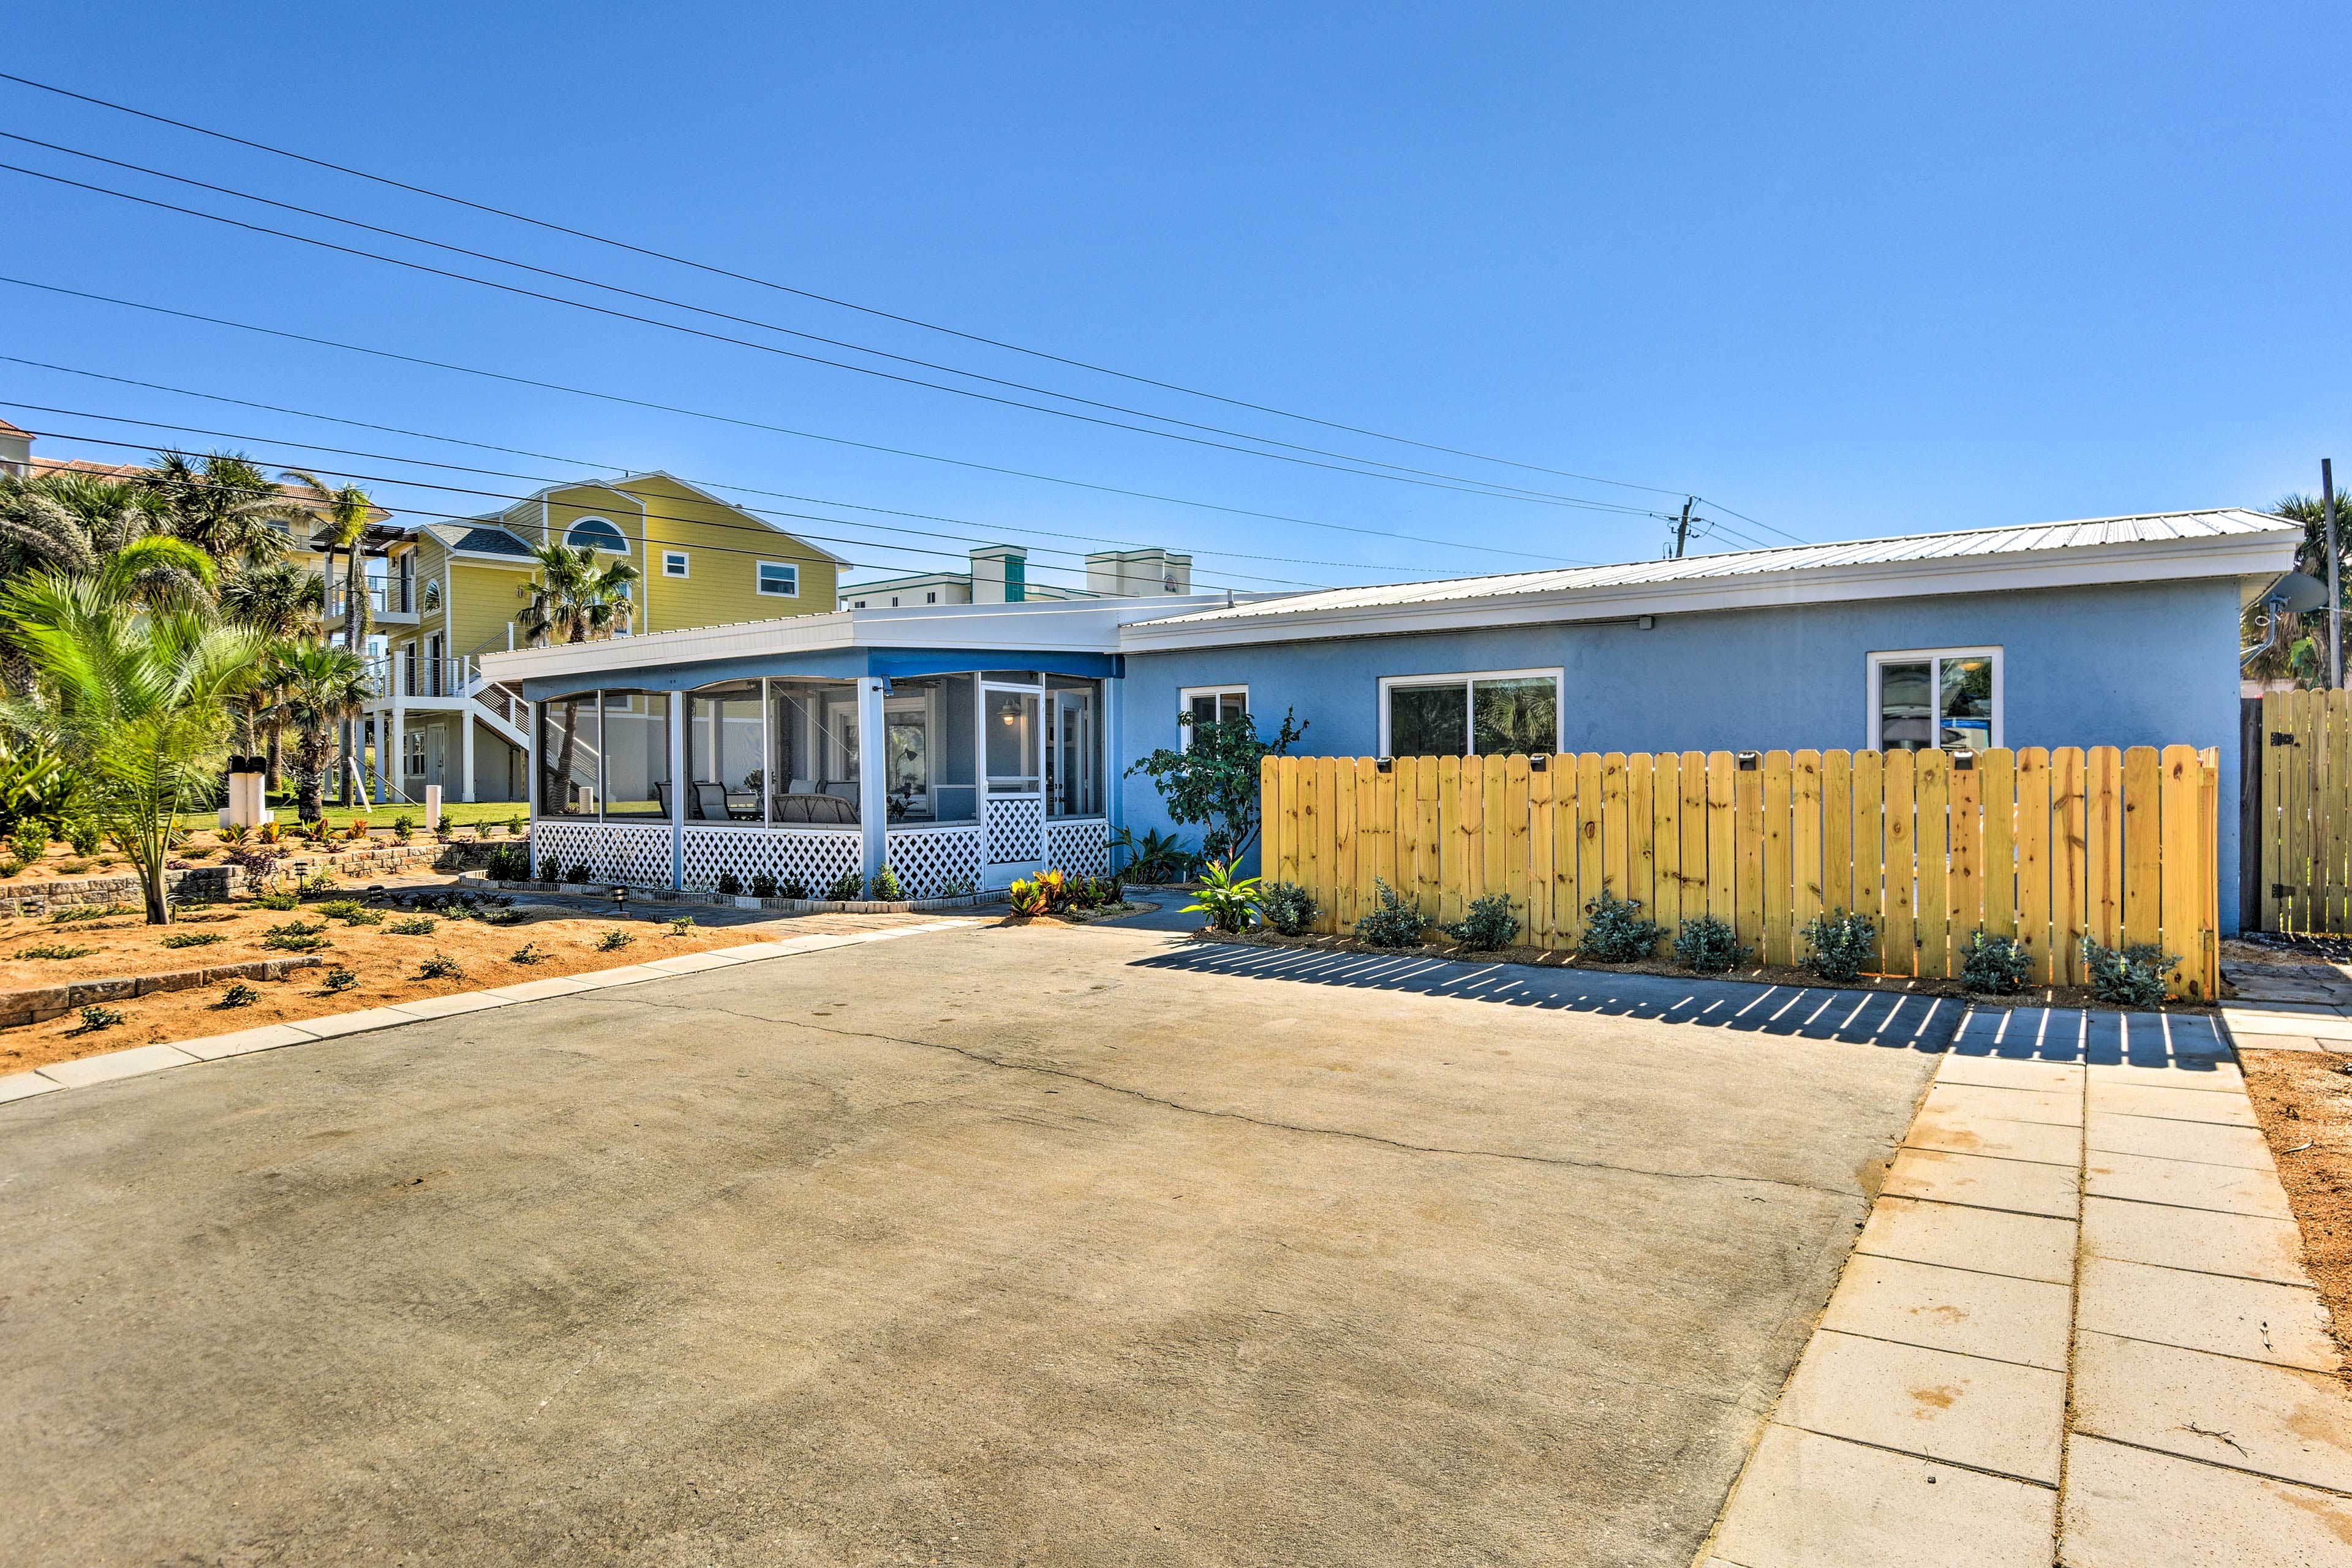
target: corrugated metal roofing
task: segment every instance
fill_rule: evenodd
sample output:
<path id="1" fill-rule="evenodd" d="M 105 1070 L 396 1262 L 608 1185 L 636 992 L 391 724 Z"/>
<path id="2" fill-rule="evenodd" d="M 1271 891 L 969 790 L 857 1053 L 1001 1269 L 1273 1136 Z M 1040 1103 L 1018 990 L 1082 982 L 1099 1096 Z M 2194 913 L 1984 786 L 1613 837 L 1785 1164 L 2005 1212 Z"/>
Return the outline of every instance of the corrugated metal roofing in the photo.
<path id="1" fill-rule="evenodd" d="M 1778 574 L 1846 566 L 1895 563 L 2284 531 L 2301 533 L 2299 523 L 2243 509 L 2217 509 L 1793 546 L 1663 560 L 1320 591 L 1264 599 L 1134 625 L 1140 627 L 1179 626 L 1305 613 L 1361 609 Z"/>

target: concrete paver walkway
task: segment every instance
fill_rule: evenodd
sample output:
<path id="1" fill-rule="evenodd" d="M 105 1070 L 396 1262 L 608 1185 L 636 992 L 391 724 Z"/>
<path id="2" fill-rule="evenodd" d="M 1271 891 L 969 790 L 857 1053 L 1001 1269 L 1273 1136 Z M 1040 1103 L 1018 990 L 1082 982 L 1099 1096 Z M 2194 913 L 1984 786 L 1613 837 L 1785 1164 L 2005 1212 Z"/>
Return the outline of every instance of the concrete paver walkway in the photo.
<path id="1" fill-rule="evenodd" d="M 1701 1560 L 1712 1568 L 1871 1568 L 1874 1564 L 2099 1568 L 2352 1563 L 2352 1413 L 2317 1296 L 2299 1264 L 2299 1240 L 2228 1042 L 2206 1020 L 2021 1010 L 1972 1013 L 1945 1058 L 1823 1316 Z"/>

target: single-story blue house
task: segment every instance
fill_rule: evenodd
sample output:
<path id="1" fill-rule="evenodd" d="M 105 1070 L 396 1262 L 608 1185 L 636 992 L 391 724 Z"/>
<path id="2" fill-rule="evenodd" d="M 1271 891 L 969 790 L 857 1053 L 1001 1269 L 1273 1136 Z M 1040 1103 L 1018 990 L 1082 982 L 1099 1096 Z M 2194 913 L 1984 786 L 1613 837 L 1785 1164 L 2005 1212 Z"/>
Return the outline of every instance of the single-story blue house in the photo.
<path id="1" fill-rule="evenodd" d="M 918 896 L 967 884 L 992 888 L 1044 865 L 1104 870 L 1112 830 L 1172 827 L 1151 783 L 1127 771 L 1139 756 L 1184 743 L 1180 715 L 1298 717 L 1308 754 L 2190 744 L 2221 751 L 2221 911 L 2235 927 L 2241 615 L 2293 568 L 2300 526 L 2252 510 L 2222 510 L 2045 524 L 1273 596 L 1202 595 L 843 612 L 488 656 L 488 679 L 517 683 L 533 704 L 534 847 L 543 863 L 589 864 L 596 876 L 689 886 L 762 872 L 822 892 L 838 879 L 890 865 Z"/>

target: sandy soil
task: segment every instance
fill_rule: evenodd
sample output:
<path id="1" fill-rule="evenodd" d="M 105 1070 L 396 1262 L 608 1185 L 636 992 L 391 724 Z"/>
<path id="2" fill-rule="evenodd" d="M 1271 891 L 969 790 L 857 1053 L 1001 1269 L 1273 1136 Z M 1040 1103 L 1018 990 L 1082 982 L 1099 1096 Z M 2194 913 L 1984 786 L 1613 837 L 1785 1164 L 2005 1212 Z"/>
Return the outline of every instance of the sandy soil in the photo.
<path id="1" fill-rule="evenodd" d="M 2331 1314 L 2333 1333 L 2347 1356 L 2338 1374 L 2352 1384 L 2352 1059 L 2328 1053 L 2245 1050 L 2239 1053 L 2248 1089 L 2304 1240 L 2304 1261 Z"/>
<path id="2" fill-rule="evenodd" d="M 12 882 L 37 882 L 84 876 L 119 876 L 133 874 L 131 862 L 107 843 L 95 855 L 81 857 L 67 843 L 52 842 L 42 858 L 10 876 L 0 876 L 0 897 Z M 284 836 L 278 846 L 285 854 L 307 856 L 331 850 L 395 847 L 401 844 L 424 845 L 433 840 L 417 826 L 406 840 L 398 839 L 390 829 L 395 810 L 387 807 L 378 809 L 370 836 L 362 841 L 337 836 L 325 842 Z M 173 853 L 173 860 L 198 867 L 219 864 L 229 847 L 208 828 L 191 831 L 187 845 Z M 464 841 L 522 842 L 508 834 L 506 816 L 467 823 L 457 821 L 453 806 L 447 817 L 455 836 Z M 421 809 L 402 807 L 417 824 L 422 822 Z M 523 808 L 499 805 L 497 810 L 509 814 Z M 0 872 L 8 862 L 0 858 Z M 478 805 L 467 811 L 488 809 Z M 290 816 L 281 821 L 290 825 Z"/>
<path id="3" fill-rule="evenodd" d="M 268 928 L 294 921 L 326 925 L 325 967 L 297 972 L 281 981 L 250 981 L 261 1000 L 235 1009 L 217 1005 L 229 983 L 148 995 L 112 1005 L 125 1018 L 121 1026 L 84 1033 L 78 1014 L 0 1032 L 0 1074 L 142 1044 L 202 1037 L 268 1024 L 352 1011 L 406 999 L 489 988 L 761 940 L 763 933 L 740 926 L 700 926 L 674 936 L 662 915 L 625 919 L 587 917 L 565 909 L 519 903 L 528 918 L 509 927 L 436 916 L 430 935 L 395 935 L 388 930 L 411 911 L 389 910 L 383 924 L 355 925 L 320 916 L 312 904 L 291 911 L 267 910 L 241 900 L 188 910 L 172 928 L 148 927 L 135 910 L 103 920 L 55 923 L 43 918 L 0 919 L 0 991 L 104 977 L 166 973 L 278 955 L 260 942 Z M 420 979 L 417 967 L 436 952 L 457 961 L 463 973 L 457 978 Z M 27 949 L 45 946 L 91 947 L 100 951 L 68 961 L 21 957 Z M 221 942 L 173 950 L 161 943 L 173 933 L 219 934 Z M 351 969 L 358 980 L 341 993 L 324 989 L 326 968 Z M 599 950 L 604 932 L 624 930 L 636 940 L 613 952 Z M 527 965 L 512 960 L 528 945 L 545 956 Z"/>

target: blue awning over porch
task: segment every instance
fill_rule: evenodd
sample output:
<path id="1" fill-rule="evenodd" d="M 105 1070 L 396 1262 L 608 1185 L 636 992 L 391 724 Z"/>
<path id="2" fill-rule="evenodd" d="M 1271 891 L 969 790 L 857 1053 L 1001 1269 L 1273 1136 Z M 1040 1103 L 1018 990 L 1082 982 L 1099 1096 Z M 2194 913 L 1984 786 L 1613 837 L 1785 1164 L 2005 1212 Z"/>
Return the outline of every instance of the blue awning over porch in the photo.
<path id="1" fill-rule="evenodd" d="M 1123 674 L 1121 656 L 1107 653 L 991 648 L 969 649 L 852 647 L 670 664 L 625 665 L 593 672 L 525 679 L 521 690 L 528 700 L 545 701 L 594 689 L 688 690 L 719 683 L 763 678 L 848 679 L 865 677 L 900 679 L 997 670 L 1035 671 L 1079 679 L 1112 679 Z"/>

